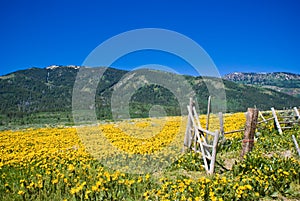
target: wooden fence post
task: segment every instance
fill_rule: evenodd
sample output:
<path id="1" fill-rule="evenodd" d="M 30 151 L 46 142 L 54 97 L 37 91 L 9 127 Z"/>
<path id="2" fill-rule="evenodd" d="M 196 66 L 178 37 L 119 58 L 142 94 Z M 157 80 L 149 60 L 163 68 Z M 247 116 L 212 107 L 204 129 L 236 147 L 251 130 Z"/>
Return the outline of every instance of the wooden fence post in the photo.
<path id="1" fill-rule="evenodd" d="M 241 159 L 243 159 L 244 155 L 252 150 L 252 149 L 254 145 L 254 135 L 255 133 L 258 116 L 258 109 L 254 108 L 248 108 L 246 122 L 244 136 L 244 138 L 242 142 L 242 146 Z"/>
<path id="2" fill-rule="evenodd" d="M 277 128 L 280 135 L 283 133 L 278 119 L 276 113 L 275 109 L 272 107 L 271 110 L 274 118 L 275 124 Z"/>
<path id="3" fill-rule="evenodd" d="M 209 130 L 209 124 L 210 112 L 211 100 L 211 96 L 209 96 L 208 99 L 207 114 L 206 129 L 207 130 Z"/>
<path id="4" fill-rule="evenodd" d="M 292 135 L 292 138 L 294 142 L 295 146 L 299 156 L 300 156 L 300 150 L 296 139 L 294 135 Z"/>
<path id="5" fill-rule="evenodd" d="M 184 142 L 184 146 L 187 146 L 185 147 L 189 148 L 191 147 L 192 135 L 191 137 L 192 121 L 190 115 L 188 115 L 188 122 L 186 130 Z M 192 107 L 193 109 L 193 105 L 194 103 L 192 98 L 190 98 L 189 108 L 190 108 L 193 113 Z M 184 152 L 184 147 L 183 149 Z M 188 112 L 189 114 L 189 111 Z"/>
<path id="6" fill-rule="evenodd" d="M 294 111 L 297 118 L 296 117 L 297 120 L 300 119 L 300 115 L 298 110 L 297 107 L 294 107 Z"/>
<path id="7" fill-rule="evenodd" d="M 210 110 L 211 104 L 211 96 L 209 96 L 208 99 L 207 111 L 206 124 L 206 130 L 209 130 L 209 124 L 210 116 L 210 112 L 211 108 Z M 205 136 L 206 141 L 208 141 L 208 135 Z"/>
<path id="8" fill-rule="evenodd" d="M 220 131 L 221 140 L 223 143 L 225 138 L 224 133 L 225 133 L 224 130 L 224 126 L 223 113 L 221 112 L 219 112 L 219 117 Z"/>

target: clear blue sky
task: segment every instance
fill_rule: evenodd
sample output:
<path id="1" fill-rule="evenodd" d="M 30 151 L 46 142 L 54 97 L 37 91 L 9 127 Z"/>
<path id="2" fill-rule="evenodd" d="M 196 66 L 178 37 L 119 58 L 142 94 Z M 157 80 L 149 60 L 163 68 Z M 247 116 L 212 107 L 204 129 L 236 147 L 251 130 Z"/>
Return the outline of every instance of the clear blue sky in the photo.
<path id="1" fill-rule="evenodd" d="M 138 0 L 134 1 L 116 0 L 105 1 L 99 0 L 92 1 L 60 0 L 0 0 L 0 53 L 1 57 L 0 64 L 0 76 L 21 69 L 33 67 L 45 67 L 53 64 L 62 65 L 81 65 L 88 54 L 103 41 L 115 35 L 132 29 L 145 28 L 160 28 L 169 29 L 184 34 L 197 42 L 204 48 L 214 61 L 222 75 L 235 71 L 250 72 L 261 72 L 280 71 L 300 73 L 300 1 L 284 0 L 280 1 L 272 0 L 258 0 L 240 1 L 226 0 L 222 1 L 210 0 L 192 0 L 186 1 L 172 0 Z M 115 63 L 121 68 L 127 68 L 131 65 L 142 64 L 147 60 L 147 55 L 140 54 L 135 60 L 125 58 L 123 62 Z M 160 57 L 158 54 L 156 63 L 166 64 L 173 59 Z M 173 62 L 172 67 L 180 71 L 184 70 L 183 63 Z"/>

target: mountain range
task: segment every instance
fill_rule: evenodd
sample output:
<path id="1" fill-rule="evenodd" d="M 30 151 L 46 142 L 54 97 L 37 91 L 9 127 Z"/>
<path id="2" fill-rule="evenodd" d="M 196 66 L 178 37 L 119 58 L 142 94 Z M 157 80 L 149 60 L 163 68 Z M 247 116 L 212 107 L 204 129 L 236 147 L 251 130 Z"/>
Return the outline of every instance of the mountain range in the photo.
<path id="1" fill-rule="evenodd" d="M 46 68 L 33 68 L 17 71 L 0 77 L 0 125 L 4 126 L 26 124 L 39 124 L 59 123 L 72 124 L 73 120 L 72 115 L 72 97 L 73 87 L 79 70 L 87 67 L 73 66 L 50 66 Z M 279 109 L 300 106 L 299 87 L 300 89 L 300 75 L 285 73 L 258 74 L 254 73 L 234 73 L 226 75 L 223 79 L 226 94 L 227 112 L 247 111 L 247 107 L 256 107 L 262 110 L 269 110 L 271 106 Z M 136 88 L 130 99 L 129 106 L 129 112 L 131 117 L 148 117 L 152 106 L 159 105 L 166 111 L 167 115 L 179 115 L 181 111 L 179 106 L 180 104 L 176 96 L 169 90 L 161 86 L 153 84 L 145 84 L 142 88 Z M 100 80 L 96 90 L 95 104 L 97 117 L 99 120 L 112 119 L 113 115 L 111 109 L 111 98 L 116 87 L 122 83 L 122 77 L 131 72 L 111 68 L 107 68 Z M 205 113 L 209 94 L 207 87 L 207 83 L 211 83 L 214 88 L 214 78 L 208 77 L 197 77 L 168 73 L 169 79 L 184 79 L 191 85 L 198 103 L 200 113 Z M 150 72 L 159 79 L 165 72 L 154 70 Z M 143 81 L 147 83 L 147 79 Z M 87 91 L 91 89 L 86 88 Z"/>
<path id="2" fill-rule="evenodd" d="M 300 75 L 296 74 L 283 72 L 261 73 L 246 73 L 236 72 L 234 73 L 228 74 L 224 76 L 224 79 L 238 83 L 244 84 L 252 86 L 259 86 L 261 87 L 273 89 L 277 91 L 291 95 L 296 97 L 300 97 Z"/>

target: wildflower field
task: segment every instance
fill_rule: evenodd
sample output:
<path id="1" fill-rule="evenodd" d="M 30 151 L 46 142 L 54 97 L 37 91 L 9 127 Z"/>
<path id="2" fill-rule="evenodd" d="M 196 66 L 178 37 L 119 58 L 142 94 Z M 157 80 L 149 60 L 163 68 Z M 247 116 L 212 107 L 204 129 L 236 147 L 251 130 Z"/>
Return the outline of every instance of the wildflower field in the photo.
<path id="1" fill-rule="evenodd" d="M 137 119 L 111 123 L 104 123 L 97 126 L 42 128 L 35 129 L 13 130 L 0 131 L 0 200 L 162 200 L 268 200 L 277 199 L 300 200 L 300 160 L 296 153 L 291 135 L 295 135 L 299 140 L 300 132 L 300 127 L 294 127 L 280 136 L 271 123 L 266 125 L 257 132 L 253 151 L 244 157 L 243 161 L 239 159 L 241 148 L 242 133 L 236 133 L 224 136 L 226 140 L 219 146 L 217 159 L 216 174 L 207 176 L 202 165 L 202 157 L 192 152 L 181 153 L 177 148 L 182 146 L 185 127 L 181 122 L 187 122 L 183 117 L 167 117 L 159 119 Z M 245 121 L 245 113 L 225 114 L 225 131 L 229 131 L 243 128 Z M 143 174 L 141 167 L 137 167 L 134 161 L 138 161 L 144 167 L 150 167 L 154 170 Z M 212 116 L 211 125 L 211 130 L 217 129 L 218 119 Z M 160 156 L 171 160 L 166 165 L 160 164 Z M 128 161 L 128 157 L 133 157 L 129 164 L 123 165 L 122 160 Z M 201 116 L 201 123 L 205 126 L 205 117 Z M 165 146 L 176 147 L 171 149 L 163 150 Z M 149 156 L 150 160 L 145 160 L 145 155 Z M 133 169 L 137 172 L 128 171 Z M 98 135 L 99 130 L 102 134 Z"/>

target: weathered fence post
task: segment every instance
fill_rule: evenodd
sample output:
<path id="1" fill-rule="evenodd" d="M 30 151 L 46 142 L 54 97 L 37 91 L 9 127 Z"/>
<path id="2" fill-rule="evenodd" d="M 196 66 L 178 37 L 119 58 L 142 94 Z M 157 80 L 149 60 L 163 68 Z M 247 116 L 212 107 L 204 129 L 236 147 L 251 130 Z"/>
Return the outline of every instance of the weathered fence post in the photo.
<path id="1" fill-rule="evenodd" d="M 211 104 L 211 96 L 209 96 L 208 99 L 207 111 L 206 124 L 206 130 L 209 130 L 209 124 L 210 116 L 210 112 L 211 108 L 210 110 Z M 208 135 L 205 136 L 206 140 L 207 142 L 208 140 Z"/>
<path id="2" fill-rule="evenodd" d="M 300 115 L 298 110 L 297 107 L 294 107 L 294 110 L 296 117 L 297 120 L 300 119 Z"/>
<path id="3" fill-rule="evenodd" d="M 292 138 L 294 142 L 295 146 L 299 156 L 300 156 L 300 150 L 296 139 L 294 135 L 292 135 Z"/>
<path id="4" fill-rule="evenodd" d="M 189 148 L 191 147 L 192 135 L 191 137 L 192 121 L 190 115 L 188 115 L 188 122 L 186 130 L 184 142 L 184 146 L 187 146 L 185 147 Z M 189 108 L 190 108 L 193 113 L 192 107 L 193 109 L 193 105 L 194 103 L 192 98 L 190 98 Z M 184 152 L 184 147 L 183 149 Z M 188 112 L 189 114 L 189 111 Z"/>
<path id="5" fill-rule="evenodd" d="M 280 135 L 283 133 L 281 127 L 277 116 L 276 113 L 275 109 L 272 107 L 271 109 L 274 119 L 276 127 L 277 128 Z"/>
<path id="6" fill-rule="evenodd" d="M 209 96 L 208 99 L 207 114 L 206 129 L 207 130 L 209 130 L 209 124 L 210 112 L 211 100 L 211 96 Z"/>
<path id="7" fill-rule="evenodd" d="M 252 150 L 252 149 L 254 145 L 254 135 L 255 133 L 258 116 L 258 109 L 254 108 L 248 108 L 246 122 L 244 136 L 244 138 L 242 142 L 242 146 L 241 159 L 243 159 L 244 155 Z"/>
<path id="8" fill-rule="evenodd" d="M 219 117 L 220 131 L 221 141 L 224 142 L 224 132 L 225 134 L 224 130 L 224 126 L 223 113 L 221 112 L 219 112 Z"/>

